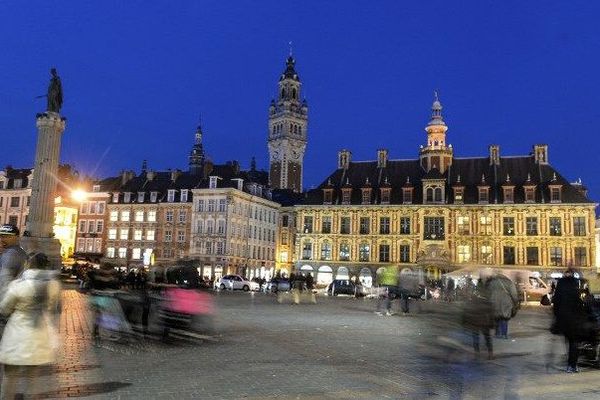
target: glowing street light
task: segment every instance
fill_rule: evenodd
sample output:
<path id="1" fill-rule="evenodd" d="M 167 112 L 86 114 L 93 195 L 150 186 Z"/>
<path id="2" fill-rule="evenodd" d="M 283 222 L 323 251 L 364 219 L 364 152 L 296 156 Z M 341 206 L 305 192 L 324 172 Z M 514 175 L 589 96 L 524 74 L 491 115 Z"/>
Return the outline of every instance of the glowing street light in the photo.
<path id="1" fill-rule="evenodd" d="M 76 189 L 70 194 L 74 201 L 81 202 L 87 199 L 87 192 L 81 189 Z"/>

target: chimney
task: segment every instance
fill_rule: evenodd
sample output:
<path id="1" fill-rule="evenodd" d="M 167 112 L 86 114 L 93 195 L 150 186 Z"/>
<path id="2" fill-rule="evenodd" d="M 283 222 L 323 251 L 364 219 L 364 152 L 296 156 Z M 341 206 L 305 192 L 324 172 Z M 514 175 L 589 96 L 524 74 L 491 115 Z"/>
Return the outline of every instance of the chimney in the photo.
<path id="1" fill-rule="evenodd" d="M 537 164 L 544 165 L 548 164 L 548 145 L 544 144 L 538 144 L 534 145 L 534 159 Z"/>
<path id="2" fill-rule="evenodd" d="M 146 172 L 146 177 L 147 181 L 152 181 L 155 177 L 156 173 L 154 171 L 150 170 Z"/>
<path id="3" fill-rule="evenodd" d="M 380 168 L 386 168 L 388 159 L 388 150 L 386 149 L 379 149 L 377 152 L 377 167 Z"/>
<path id="4" fill-rule="evenodd" d="M 499 145 L 490 145 L 489 148 L 489 165 L 494 165 L 499 166 L 500 164 L 500 152 Z"/>
<path id="5" fill-rule="evenodd" d="M 171 171 L 171 181 L 174 182 L 176 181 L 181 174 L 181 170 L 177 169 Z"/>
<path id="6" fill-rule="evenodd" d="M 351 161 L 351 152 L 348 150 L 344 149 L 338 152 L 338 169 L 348 169 Z"/>
<path id="7" fill-rule="evenodd" d="M 125 170 L 121 172 L 121 186 L 123 186 L 128 182 L 135 177 L 135 175 L 134 171 L 127 171 Z"/>

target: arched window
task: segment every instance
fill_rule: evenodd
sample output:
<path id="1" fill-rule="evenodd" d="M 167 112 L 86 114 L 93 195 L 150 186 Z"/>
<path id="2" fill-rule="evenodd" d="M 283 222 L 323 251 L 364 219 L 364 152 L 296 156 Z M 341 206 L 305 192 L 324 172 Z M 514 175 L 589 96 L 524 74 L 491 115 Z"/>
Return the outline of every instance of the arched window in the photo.
<path id="1" fill-rule="evenodd" d="M 435 188 L 435 192 L 434 199 L 435 202 L 441 202 L 442 200 L 442 189 L 440 187 L 436 187 L 438 188 Z"/>
<path id="2" fill-rule="evenodd" d="M 370 261 L 370 245 L 366 242 L 361 242 L 359 246 L 359 261 L 363 262 L 367 262 Z"/>
<path id="3" fill-rule="evenodd" d="M 293 99 L 296 99 L 297 97 L 297 91 L 294 87 L 292 90 L 292 95 Z"/>
<path id="4" fill-rule="evenodd" d="M 286 89 L 282 88 L 281 93 L 281 97 L 284 98 L 285 98 L 285 90 Z"/>
<path id="5" fill-rule="evenodd" d="M 433 202 L 433 189 L 431 188 L 427 188 L 426 191 L 426 201 L 429 202 Z"/>
<path id="6" fill-rule="evenodd" d="M 327 241 L 324 241 L 321 245 L 321 260 L 331 260 L 332 258 L 332 252 L 331 243 Z"/>

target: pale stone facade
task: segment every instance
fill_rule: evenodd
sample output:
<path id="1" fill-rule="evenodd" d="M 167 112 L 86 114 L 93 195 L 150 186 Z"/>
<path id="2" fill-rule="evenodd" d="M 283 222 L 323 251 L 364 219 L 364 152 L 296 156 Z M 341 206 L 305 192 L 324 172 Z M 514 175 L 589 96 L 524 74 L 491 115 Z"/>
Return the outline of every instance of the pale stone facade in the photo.
<path id="1" fill-rule="evenodd" d="M 192 190 L 193 196 L 192 230 L 190 258 L 198 261 L 204 277 L 217 278 L 224 274 L 238 273 L 248 277 L 259 277 L 268 278 L 274 275 L 277 231 L 280 205 L 267 199 L 262 187 L 252 184 L 244 188 L 242 180 L 238 180 L 238 187 L 209 188 Z"/>

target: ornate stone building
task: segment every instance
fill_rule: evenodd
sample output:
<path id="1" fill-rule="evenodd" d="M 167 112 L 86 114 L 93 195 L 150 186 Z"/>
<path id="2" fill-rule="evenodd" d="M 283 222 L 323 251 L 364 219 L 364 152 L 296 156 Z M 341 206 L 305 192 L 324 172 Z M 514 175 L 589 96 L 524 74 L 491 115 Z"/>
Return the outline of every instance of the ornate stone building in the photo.
<path id="1" fill-rule="evenodd" d="M 286 68 L 279 80 L 278 100 L 272 100 L 269 109 L 269 127 L 268 144 L 270 160 L 270 171 L 269 175 L 270 185 L 273 189 L 289 189 L 295 192 L 302 192 L 303 161 L 307 140 L 308 106 L 306 100 L 301 100 L 301 83 L 298 75 L 295 70 L 295 59 L 290 55 L 286 63 Z"/>
<path id="2" fill-rule="evenodd" d="M 370 281 L 380 266 L 392 264 L 405 268 L 421 267 L 432 277 L 440 277 L 441 272 L 472 266 L 483 265 L 533 270 L 543 273 L 570 265 L 586 270 L 591 268 L 596 258 L 594 233 L 596 205 L 587 196 L 586 190 L 580 183 L 571 184 L 549 164 L 547 145 L 534 145 L 532 154 L 521 156 L 501 156 L 499 145 L 491 145 L 487 157 L 455 158 L 452 146 L 446 140 L 447 126 L 442 117 L 442 106 L 436 96 L 432 109 L 432 118 L 426 127 L 427 139 L 416 159 L 391 160 L 386 149 L 378 150 L 376 161 L 352 162 L 350 150 L 341 150 L 338 155 L 338 167 L 318 188 L 308 191 L 303 201 L 292 208 L 296 214 L 295 269 L 316 273 L 318 282 L 324 283 L 336 276 L 360 276 L 363 281 Z"/>

